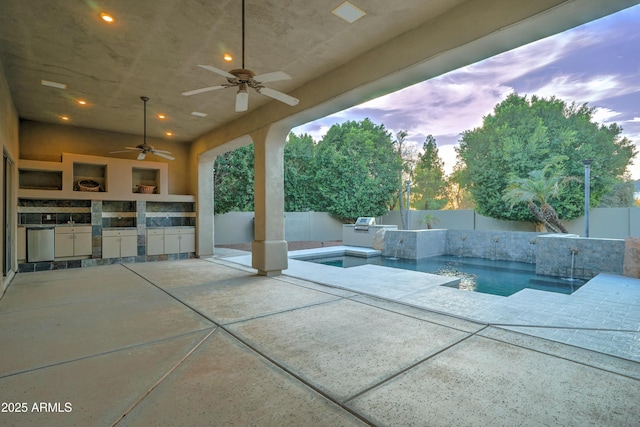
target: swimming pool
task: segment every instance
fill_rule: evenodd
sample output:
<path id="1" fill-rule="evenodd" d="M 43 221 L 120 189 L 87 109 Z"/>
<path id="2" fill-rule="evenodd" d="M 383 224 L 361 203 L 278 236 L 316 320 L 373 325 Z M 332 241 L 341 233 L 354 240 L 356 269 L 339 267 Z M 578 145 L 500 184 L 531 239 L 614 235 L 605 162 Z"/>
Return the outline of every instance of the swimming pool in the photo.
<path id="1" fill-rule="evenodd" d="M 438 256 L 415 260 L 380 257 L 365 258 L 352 256 L 333 256 L 304 260 L 311 262 L 338 267 L 347 268 L 367 264 L 374 264 L 383 266 L 455 277 L 460 277 L 460 284 L 453 287 L 463 290 L 503 296 L 508 296 L 526 288 L 566 294 L 571 294 L 582 285 L 585 281 L 569 280 L 556 277 L 535 275 L 535 265 L 527 263 L 451 256 Z"/>

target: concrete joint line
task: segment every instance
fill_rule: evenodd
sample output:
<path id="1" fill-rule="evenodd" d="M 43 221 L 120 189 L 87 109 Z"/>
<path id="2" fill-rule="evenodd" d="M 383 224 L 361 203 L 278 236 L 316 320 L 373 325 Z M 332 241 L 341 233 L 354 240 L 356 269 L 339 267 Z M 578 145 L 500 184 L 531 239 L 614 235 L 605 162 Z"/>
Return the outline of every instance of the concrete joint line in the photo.
<path id="1" fill-rule="evenodd" d="M 342 402 L 344 405 L 377 387 L 403 374 L 430 359 L 437 356 L 474 336 L 488 327 L 487 325 L 481 329 L 473 333 L 467 332 L 468 335 L 457 341 L 422 359 L 415 362 L 400 370 L 388 377 L 360 391 Z"/>
<path id="2" fill-rule="evenodd" d="M 219 329 L 219 327 L 215 327 L 202 339 L 185 355 L 171 368 L 154 384 L 137 400 L 123 413 L 121 417 L 111 424 L 112 427 L 116 426 L 118 424 L 156 388 L 172 373 L 192 354 L 217 330 Z"/>
<path id="3" fill-rule="evenodd" d="M 215 326 L 221 326 L 216 322 L 205 314 L 181 300 L 176 297 L 169 292 L 154 283 L 145 277 L 138 273 L 130 269 L 128 269 L 153 286 L 158 289 L 177 302 L 205 319 L 210 322 Z M 127 268 L 129 267 L 124 267 Z"/>
<path id="4" fill-rule="evenodd" d="M 550 351 L 546 351 L 507 341 L 487 336 L 480 336 L 483 338 L 520 348 L 537 353 L 574 363 L 594 369 L 613 374 L 636 381 L 640 381 L 637 377 L 623 374 L 622 373 L 589 363 L 556 354 Z M 608 358 L 614 358 L 621 361 L 629 363 L 638 364 L 635 360 L 625 358 L 574 345 L 539 337 L 527 335 L 529 337 L 533 338 L 537 340 L 541 340 L 564 346 L 571 347 L 579 350 L 585 352 L 593 353 Z M 519 332 L 509 331 L 522 335 L 526 335 Z"/>
<path id="5" fill-rule="evenodd" d="M 290 376 L 325 398 L 329 401 L 335 404 L 370 426 L 375 426 L 371 422 L 362 417 L 361 415 L 347 407 L 343 406 L 341 402 L 335 399 L 327 393 L 308 382 L 297 374 L 271 357 L 237 335 L 223 325 L 220 328 L 236 340 L 244 345 L 259 356 L 263 358 Z"/>
<path id="6" fill-rule="evenodd" d="M 541 325 L 519 324 L 489 323 L 489 326 L 502 327 L 509 327 L 532 328 L 550 329 L 567 330 L 594 331 L 609 332 L 639 333 L 640 330 L 626 329 L 618 329 L 604 328 L 590 327 L 568 326 Z"/>
<path id="7" fill-rule="evenodd" d="M 249 321 L 255 320 L 282 314 L 289 313 L 299 310 L 308 308 L 315 307 L 347 299 L 347 298 L 334 295 L 335 299 L 315 303 L 291 308 L 280 311 L 265 314 L 245 319 L 236 320 L 228 323 L 221 324 L 221 326 L 228 326 Z"/>
<path id="8" fill-rule="evenodd" d="M 75 362 L 102 356 L 126 350 L 129 350 L 166 341 L 196 333 L 209 329 L 210 328 L 204 328 L 199 330 L 191 331 L 181 334 L 156 340 L 139 343 L 134 344 L 102 352 L 62 361 L 50 364 L 14 372 L 0 376 L 0 379 L 3 379 L 22 374 L 40 370 Z M 215 325 L 214 329 L 218 327 Z"/>

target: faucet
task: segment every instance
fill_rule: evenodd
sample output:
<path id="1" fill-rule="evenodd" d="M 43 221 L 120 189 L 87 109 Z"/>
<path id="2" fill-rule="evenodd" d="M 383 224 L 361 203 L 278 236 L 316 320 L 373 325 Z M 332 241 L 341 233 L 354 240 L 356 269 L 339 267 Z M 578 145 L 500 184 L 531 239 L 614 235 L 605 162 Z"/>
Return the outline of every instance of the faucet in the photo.
<path id="1" fill-rule="evenodd" d="M 72 218 L 72 215 L 70 215 L 69 219 L 68 224 L 73 224 L 75 223 Z"/>

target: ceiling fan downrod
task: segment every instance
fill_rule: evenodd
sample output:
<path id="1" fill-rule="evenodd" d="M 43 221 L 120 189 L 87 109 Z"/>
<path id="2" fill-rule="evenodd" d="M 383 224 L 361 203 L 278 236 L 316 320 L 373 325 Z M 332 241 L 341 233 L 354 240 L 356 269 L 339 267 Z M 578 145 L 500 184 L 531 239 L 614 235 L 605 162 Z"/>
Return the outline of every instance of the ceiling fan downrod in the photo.
<path id="1" fill-rule="evenodd" d="M 144 117 L 143 121 L 144 125 L 143 140 L 143 145 L 147 145 L 146 139 L 147 141 L 146 132 L 147 128 L 146 121 L 146 115 L 147 117 L 146 110 L 147 102 L 150 98 L 145 96 L 141 96 L 140 98 L 144 103 Z"/>

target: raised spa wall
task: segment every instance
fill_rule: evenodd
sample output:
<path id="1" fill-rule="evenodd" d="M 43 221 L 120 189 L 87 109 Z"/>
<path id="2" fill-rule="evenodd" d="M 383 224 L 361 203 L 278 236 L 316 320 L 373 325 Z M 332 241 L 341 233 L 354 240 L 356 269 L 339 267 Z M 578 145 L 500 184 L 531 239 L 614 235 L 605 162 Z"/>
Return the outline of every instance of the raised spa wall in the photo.
<path id="1" fill-rule="evenodd" d="M 536 263 L 536 274 L 566 277 L 570 277 L 573 253 L 573 278 L 590 279 L 600 273 L 623 274 L 624 268 L 625 241 L 620 239 L 583 238 L 572 234 L 549 234 L 529 232 L 485 231 L 432 229 L 428 230 L 385 230 L 383 256 L 411 259 L 417 259 L 441 255 L 446 255 Z"/>

